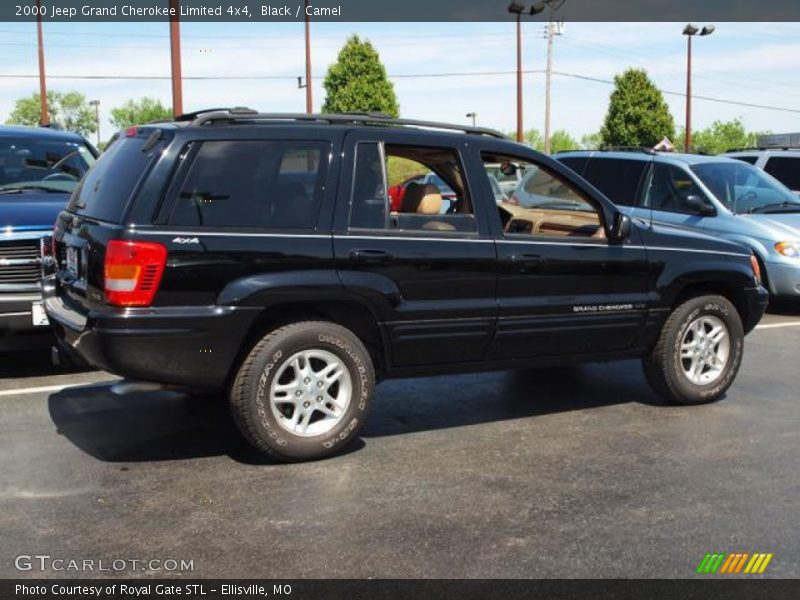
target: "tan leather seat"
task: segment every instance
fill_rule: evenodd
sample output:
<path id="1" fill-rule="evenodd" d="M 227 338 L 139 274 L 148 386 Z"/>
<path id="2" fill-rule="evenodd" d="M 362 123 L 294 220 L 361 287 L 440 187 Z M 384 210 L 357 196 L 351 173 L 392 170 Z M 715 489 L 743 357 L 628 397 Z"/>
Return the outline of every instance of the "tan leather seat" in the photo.
<path id="1" fill-rule="evenodd" d="M 443 200 L 438 188 L 432 184 L 428 184 L 410 183 L 407 188 L 403 200 L 401 208 L 401 213 L 414 213 L 420 215 L 439 215 L 441 211 Z M 422 225 L 422 230 L 437 231 L 454 231 L 457 229 L 453 225 L 444 221 L 429 221 Z"/>

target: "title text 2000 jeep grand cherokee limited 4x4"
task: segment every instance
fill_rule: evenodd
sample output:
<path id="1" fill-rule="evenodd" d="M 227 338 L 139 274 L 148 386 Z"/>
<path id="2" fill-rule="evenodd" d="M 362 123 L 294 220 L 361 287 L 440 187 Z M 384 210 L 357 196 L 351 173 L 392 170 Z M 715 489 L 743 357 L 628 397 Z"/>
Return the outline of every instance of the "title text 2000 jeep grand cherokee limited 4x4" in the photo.
<path id="1" fill-rule="evenodd" d="M 761 319 L 767 299 L 751 254 L 738 245 L 666 226 L 631 221 L 593 187 L 559 163 L 490 131 L 364 115 L 271 115 L 238 109 L 190 115 L 173 124 L 154 124 L 128 130 L 86 175 L 54 229 L 59 272 L 45 280 L 46 310 L 63 347 L 102 368 L 125 377 L 197 389 L 228 389 L 233 416 L 245 437 L 260 450 L 285 461 L 318 458 L 341 449 L 364 424 L 376 379 L 641 357 L 652 387 L 672 401 L 691 405 L 718 399 L 731 385 L 742 361 L 743 337 Z M 397 211 L 391 211 L 387 190 L 402 162 L 438 174 L 457 195 L 446 209 L 436 186 L 410 184 Z M 525 168 L 525 202 L 497 204 L 485 167 L 499 165 L 507 172 Z"/>

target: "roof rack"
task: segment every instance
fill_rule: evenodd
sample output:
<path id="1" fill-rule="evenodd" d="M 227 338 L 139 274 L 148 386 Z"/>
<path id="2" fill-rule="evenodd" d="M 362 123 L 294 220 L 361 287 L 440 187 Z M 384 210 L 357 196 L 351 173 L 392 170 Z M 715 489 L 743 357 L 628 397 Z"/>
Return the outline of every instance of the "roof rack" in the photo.
<path id="1" fill-rule="evenodd" d="M 603 146 L 599 148 L 596 151 L 605 152 L 639 152 L 651 155 L 655 155 L 658 153 L 653 148 L 636 146 Z"/>
<path id="2" fill-rule="evenodd" d="M 179 117 L 178 120 L 191 120 L 190 126 L 199 127 L 221 122 L 252 121 L 284 123 L 289 122 L 321 123 L 334 124 L 351 124 L 379 126 L 404 126 L 464 132 L 468 134 L 489 136 L 495 138 L 507 140 L 507 136 L 501 132 L 487 128 L 464 126 L 437 122 L 407 119 L 397 119 L 383 113 L 352 113 L 330 114 L 282 113 L 260 113 L 255 110 L 243 107 L 228 109 L 221 109 L 200 111 Z"/>

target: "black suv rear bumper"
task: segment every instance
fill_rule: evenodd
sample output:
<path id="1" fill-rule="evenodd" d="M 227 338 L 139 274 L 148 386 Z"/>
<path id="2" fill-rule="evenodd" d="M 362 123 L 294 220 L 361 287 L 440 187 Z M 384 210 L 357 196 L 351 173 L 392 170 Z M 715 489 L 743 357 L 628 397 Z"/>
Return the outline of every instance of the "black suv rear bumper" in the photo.
<path id="1" fill-rule="evenodd" d="M 224 386 L 255 314 L 247 309 L 215 306 L 88 310 L 76 304 L 63 294 L 58 293 L 55 278 L 46 278 L 44 285 L 44 299 L 46 311 L 61 349 L 74 358 L 126 378 L 182 386 L 195 389 L 214 389 Z"/>

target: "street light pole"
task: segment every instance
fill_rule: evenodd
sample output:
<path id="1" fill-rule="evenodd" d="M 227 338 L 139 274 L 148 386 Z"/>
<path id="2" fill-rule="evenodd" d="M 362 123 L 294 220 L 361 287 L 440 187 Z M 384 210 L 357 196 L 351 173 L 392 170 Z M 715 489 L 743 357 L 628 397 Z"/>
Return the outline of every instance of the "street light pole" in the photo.
<path id="1" fill-rule="evenodd" d="M 698 34 L 702 37 L 710 35 L 715 31 L 715 26 L 711 25 L 707 25 L 701 30 L 691 24 L 687 24 L 683 31 L 683 35 L 687 36 L 687 80 L 686 103 L 686 118 L 685 129 L 684 152 L 689 153 L 692 147 L 692 45 L 693 37 Z"/>
<path id="2" fill-rule="evenodd" d="M 509 13 L 516 15 L 516 37 L 517 71 L 516 75 L 517 93 L 517 128 L 516 137 L 518 142 L 522 143 L 524 139 L 523 108 L 523 79 L 522 56 L 522 41 L 521 18 L 526 9 L 525 5 L 513 0 L 507 9 Z M 530 8 L 529 14 L 534 15 L 543 11 L 545 7 L 544 2 L 539 2 Z"/>
<path id="3" fill-rule="evenodd" d="M 100 125 L 99 110 L 100 100 L 93 100 L 88 103 L 95 108 L 95 113 L 97 132 L 97 145 L 100 146 Z"/>
<path id="4" fill-rule="evenodd" d="M 169 0 L 169 4 L 175 16 L 170 16 L 171 65 L 172 71 L 172 87 L 173 115 L 176 117 L 183 114 L 182 79 L 180 36 L 179 10 L 179 0 Z"/>
<path id="5" fill-rule="evenodd" d="M 43 39 L 43 32 L 41 15 L 42 13 L 41 0 L 36 0 L 37 14 L 37 38 L 38 56 L 39 76 L 40 98 L 40 125 L 46 127 L 50 125 L 50 122 L 47 99 L 47 91 L 45 71 L 45 63 Z"/>
<path id="6" fill-rule="evenodd" d="M 305 0 L 305 44 L 306 66 L 306 112 L 309 114 L 313 113 L 313 100 L 312 77 L 311 52 L 310 31 L 310 20 L 308 13 L 309 0 Z"/>
<path id="7" fill-rule="evenodd" d="M 523 85 L 522 62 L 522 45 L 521 22 L 521 17 L 524 10 L 524 6 L 513 1 L 508 8 L 509 12 L 516 15 L 516 81 L 517 122 L 516 133 L 517 141 L 521 144 L 524 140 L 523 109 Z"/>

